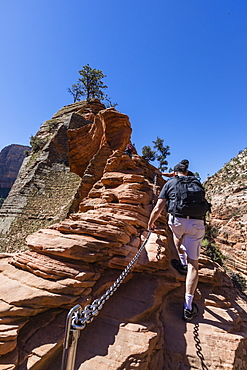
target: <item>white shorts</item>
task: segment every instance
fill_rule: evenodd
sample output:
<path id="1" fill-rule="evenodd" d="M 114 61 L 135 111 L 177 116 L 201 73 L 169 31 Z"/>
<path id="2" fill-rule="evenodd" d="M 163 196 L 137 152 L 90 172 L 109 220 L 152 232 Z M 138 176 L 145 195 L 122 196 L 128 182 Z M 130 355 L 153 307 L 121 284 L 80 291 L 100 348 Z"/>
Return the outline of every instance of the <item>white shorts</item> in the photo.
<path id="1" fill-rule="evenodd" d="M 174 218 L 174 222 L 172 222 L 173 216 L 169 214 L 168 224 L 170 228 L 174 234 L 178 239 L 182 238 L 182 242 L 181 247 L 186 253 L 188 257 L 194 260 L 198 260 L 200 252 L 201 244 L 203 238 L 205 234 L 205 228 L 203 220 L 195 219 L 189 219 L 177 217 Z"/>

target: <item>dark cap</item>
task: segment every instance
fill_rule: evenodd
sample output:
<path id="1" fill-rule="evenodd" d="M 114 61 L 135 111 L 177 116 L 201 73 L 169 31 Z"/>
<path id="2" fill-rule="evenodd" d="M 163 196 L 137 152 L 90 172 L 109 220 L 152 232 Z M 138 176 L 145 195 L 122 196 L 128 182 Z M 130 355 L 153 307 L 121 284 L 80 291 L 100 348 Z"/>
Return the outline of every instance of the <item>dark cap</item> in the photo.
<path id="1" fill-rule="evenodd" d="M 179 172 L 185 174 L 187 170 L 187 166 L 185 164 L 179 163 L 176 165 L 175 164 L 174 171 L 175 172 Z"/>
<path id="2" fill-rule="evenodd" d="M 189 165 L 189 161 L 187 159 L 183 159 L 183 161 L 182 159 L 180 163 L 186 165 L 188 167 Z"/>

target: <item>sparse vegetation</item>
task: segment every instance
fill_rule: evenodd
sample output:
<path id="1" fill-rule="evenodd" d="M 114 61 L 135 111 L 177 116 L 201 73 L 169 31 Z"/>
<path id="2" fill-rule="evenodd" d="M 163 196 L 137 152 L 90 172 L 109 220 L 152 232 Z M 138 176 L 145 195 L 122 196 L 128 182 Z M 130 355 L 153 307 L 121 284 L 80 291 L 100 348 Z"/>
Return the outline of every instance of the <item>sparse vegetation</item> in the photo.
<path id="1" fill-rule="evenodd" d="M 105 101 L 107 107 L 114 106 L 118 103 L 112 103 L 110 97 L 103 91 L 109 87 L 103 84 L 102 79 L 106 77 L 101 70 L 93 69 L 88 64 L 84 66 L 79 72 L 80 76 L 81 76 L 76 84 L 73 84 L 71 88 L 68 88 L 68 92 L 73 96 L 74 102 L 80 101 L 82 97 L 86 97 L 86 100 L 89 101 L 96 98 L 102 101 Z"/>
<path id="2" fill-rule="evenodd" d="M 45 145 L 46 143 L 47 142 L 36 135 L 35 136 L 31 136 L 30 139 L 30 144 L 32 148 L 33 153 L 37 152 L 43 148 Z"/>
<path id="3" fill-rule="evenodd" d="M 45 124 L 48 130 L 48 132 L 54 132 L 54 131 L 57 127 L 58 126 L 58 122 L 57 119 L 52 119 L 47 121 L 46 120 Z"/>
<path id="4" fill-rule="evenodd" d="M 223 266 L 224 262 L 226 258 L 222 253 L 219 248 L 216 244 L 214 239 L 217 237 L 219 231 L 216 227 L 212 227 L 209 225 L 207 225 L 206 233 L 202 243 L 202 247 L 204 248 L 205 252 L 206 255 L 210 257 L 213 261 L 217 262 L 219 265 Z"/>
<path id="5" fill-rule="evenodd" d="M 147 161 L 152 161 L 157 160 L 159 164 L 158 168 L 162 171 L 163 171 L 167 170 L 168 166 L 167 168 L 168 163 L 166 159 L 167 156 L 170 155 L 170 148 L 169 146 L 165 146 L 163 145 L 164 141 L 164 139 L 162 139 L 157 136 L 157 139 L 154 141 L 152 141 L 154 145 L 153 146 L 153 151 L 150 146 L 144 146 L 142 149 L 142 154 L 143 158 L 149 160 Z"/>
<path id="6" fill-rule="evenodd" d="M 233 271 L 227 270 L 227 273 L 230 277 L 232 282 L 236 288 L 240 291 L 244 293 L 246 291 L 247 287 L 247 282 L 240 274 L 232 272 Z"/>
<path id="7" fill-rule="evenodd" d="M 199 173 L 198 172 L 194 172 L 194 176 L 200 181 L 201 181 L 201 178 Z"/>
<path id="8" fill-rule="evenodd" d="M 211 242 L 208 238 L 204 238 L 202 245 L 205 249 L 205 250 L 206 255 L 223 267 L 224 261 L 226 258 L 221 252 L 217 245 L 216 244 Z"/>
<path id="9" fill-rule="evenodd" d="M 142 154 L 143 158 L 149 161 L 154 161 L 156 157 L 156 155 L 155 157 L 156 151 L 152 150 L 150 146 L 144 146 L 142 149 Z"/>
<path id="10" fill-rule="evenodd" d="M 212 238 L 216 238 L 219 233 L 219 231 L 217 227 L 214 226 L 210 228 L 210 234 Z"/>
<path id="11" fill-rule="evenodd" d="M 217 245 L 214 241 L 214 237 L 215 239 L 220 231 L 215 227 L 210 227 L 208 224 L 208 227 L 206 231 L 206 235 L 202 243 L 202 246 L 204 250 L 206 255 L 223 267 L 224 267 L 232 282 L 237 289 L 243 293 L 245 293 L 247 288 L 247 280 L 241 276 L 241 274 L 234 272 L 226 267 L 225 264 L 227 265 L 226 260 L 226 256 L 222 253 Z M 227 237 L 227 234 L 222 236 Z"/>

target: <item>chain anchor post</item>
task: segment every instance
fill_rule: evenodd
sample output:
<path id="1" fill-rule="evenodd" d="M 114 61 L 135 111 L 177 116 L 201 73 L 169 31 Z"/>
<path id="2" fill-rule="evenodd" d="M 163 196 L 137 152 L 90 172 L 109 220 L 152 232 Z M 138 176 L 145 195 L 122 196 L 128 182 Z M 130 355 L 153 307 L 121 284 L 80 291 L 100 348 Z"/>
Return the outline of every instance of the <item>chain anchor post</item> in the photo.
<path id="1" fill-rule="evenodd" d="M 63 345 L 63 350 L 62 361 L 61 370 L 74 370 L 76 356 L 77 346 L 80 334 L 80 330 L 74 328 L 72 324 L 72 320 L 77 320 L 81 314 L 83 308 L 79 305 L 75 305 L 69 312 L 67 316 L 66 324 L 65 329 L 65 335 Z"/>
<path id="2" fill-rule="evenodd" d="M 111 297 L 121 284 L 125 278 L 130 272 L 133 266 L 139 257 L 150 237 L 152 230 L 149 230 L 148 234 L 146 238 L 136 254 L 129 264 L 110 288 L 99 299 L 95 299 L 91 304 L 87 305 L 82 311 L 82 307 L 79 305 L 74 306 L 69 312 L 67 318 L 65 330 L 65 334 L 63 346 L 63 350 L 61 370 L 74 370 L 75 364 L 76 355 L 78 339 L 79 339 L 80 331 L 84 329 L 86 325 L 92 322 L 102 308 L 106 301 Z"/>

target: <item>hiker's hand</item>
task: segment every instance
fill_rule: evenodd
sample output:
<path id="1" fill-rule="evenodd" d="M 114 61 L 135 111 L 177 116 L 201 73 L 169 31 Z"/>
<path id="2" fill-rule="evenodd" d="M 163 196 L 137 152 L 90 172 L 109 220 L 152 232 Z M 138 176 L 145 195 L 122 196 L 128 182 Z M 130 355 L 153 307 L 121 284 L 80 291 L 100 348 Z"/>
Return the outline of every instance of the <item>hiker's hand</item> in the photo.
<path id="1" fill-rule="evenodd" d="M 154 223 L 148 223 L 148 230 L 151 231 L 149 230 L 154 230 L 156 226 L 155 227 Z"/>

